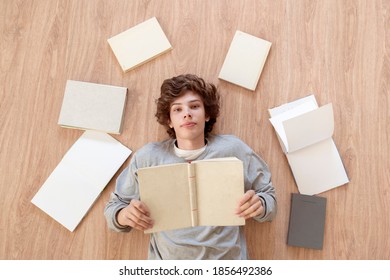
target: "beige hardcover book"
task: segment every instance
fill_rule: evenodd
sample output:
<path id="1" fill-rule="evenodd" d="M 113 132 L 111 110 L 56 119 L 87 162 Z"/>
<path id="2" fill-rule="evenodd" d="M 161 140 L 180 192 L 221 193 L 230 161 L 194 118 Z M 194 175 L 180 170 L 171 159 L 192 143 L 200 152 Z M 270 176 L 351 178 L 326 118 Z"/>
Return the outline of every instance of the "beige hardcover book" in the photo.
<path id="1" fill-rule="evenodd" d="M 219 74 L 219 78 L 250 90 L 254 91 L 257 85 L 272 43 L 270 42 L 240 31 L 236 31 L 235 35 L 232 41 L 222 67 Z"/>
<path id="2" fill-rule="evenodd" d="M 69 230 L 73 231 L 77 226 L 114 175 L 131 153 L 131 150 L 123 145 L 108 134 L 96 131 L 88 130 L 75 142 L 33 198 L 31 202 Z"/>
<path id="3" fill-rule="evenodd" d="M 127 87 L 122 87 L 85 82 L 68 80 L 66 86 L 62 105 L 59 117 L 58 124 L 64 127 L 87 130 L 87 129 L 116 134 L 120 134 L 122 130 L 127 94 Z"/>
<path id="4" fill-rule="evenodd" d="M 137 25 L 119 34 L 108 39 L 109 44 L 123 71 L 126 72 L 172 49 L 172 47 L 160 25 L 156 18 L 154 17 Z"/>
<path id="5" fill-rule="evenodd" d="M 237 216 L 235 212 L 238 202 L 244 193 L 243 165 L 241 161 L 236 158 L 218 158 L 218 159 L 194 161 L 189 163 L 183 163 L 144 168 L 138 169 L 138 176 L 141 200 L 148 206 L 151 212 L 151 216 L 155 222 L 153 228 L 144 232 L 148 233 L 197 226 L 222 226 L 245 225 L 245 219 Z"/>
<path id="6" fill-rule="evenodd" d="M 311 195 L 321 193 L 349 182 L 345 169 L 332 137 L 334 129 L 333 108 L 331 103 L 319 108 L 313 95 L 301 99 L 269 110 L 271 116 L 270 120 L 276 132 L 283 150 L 287 158 L 299 190 L 300 194 Z"/>

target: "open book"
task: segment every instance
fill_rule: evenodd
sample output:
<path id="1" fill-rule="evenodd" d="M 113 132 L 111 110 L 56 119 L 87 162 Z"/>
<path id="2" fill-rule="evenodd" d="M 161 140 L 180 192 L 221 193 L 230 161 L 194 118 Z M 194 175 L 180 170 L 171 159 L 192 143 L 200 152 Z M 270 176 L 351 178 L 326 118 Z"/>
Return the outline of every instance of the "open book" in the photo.
<path id="1" fill-rule="evenodd" d="M 271 46 L 271 42 L 262 39 L 240 31 L 236 31 L 221 69 L 218 78 L 232 83 L 253 91 L 255 90 L 258 82 Z"/>
<path id="2" fill-rule="evenodd" d="M 78 81 L 68 80 L 66 86 L 62 105 L 59 117 L 58 124 L 64 127 L 84 130 L 89 129 L 116 134 L 120 134 L 122 130 L 125 108 L 127 97 L 127 88 L 123 87 L 93 83 Z"/>
<path id="3" fill-rule="evenodd" d="M 109 135 L 105 133 L 94 131 L 86 131 L 82 135 L 72 146 L 32 199 L 32 203 L 46 213 L 65 227 L 70 231 L 74 230 L 105 187 L 120 167 L 132 152 L 126 147 Z"/>
<path id="4" fill-rule="evenodd" d="M 182 163 L 143 168 L 138 169 L 138 176 L 141 200 L 148 206 L 155 223 L 152 229 L 145 231 L 145 233 L 176 229 L 195 226 L 226 226 L 241 225 L 245 224 L 244 218 L 238 217 L 235 213 L 238 203 L 244 192 L 243 163 L 236 158 L 219 158 L 217 159 L 203 160 L 186 163 Z"/>
<path id="5" fill-rule="evenodd" d="M 331 103 L 319 108 L 313 94 L 309 96 L 275 108 L 269 109 L 270 117 L 270 121 L 274 127 L 283 150 L 286 155 L 299 190 L 301 194 L 311 195 L 320 193 L 349 182 L 345 169 L 337 149 L 332 138 L 334 129 L 333 108 Z"/>

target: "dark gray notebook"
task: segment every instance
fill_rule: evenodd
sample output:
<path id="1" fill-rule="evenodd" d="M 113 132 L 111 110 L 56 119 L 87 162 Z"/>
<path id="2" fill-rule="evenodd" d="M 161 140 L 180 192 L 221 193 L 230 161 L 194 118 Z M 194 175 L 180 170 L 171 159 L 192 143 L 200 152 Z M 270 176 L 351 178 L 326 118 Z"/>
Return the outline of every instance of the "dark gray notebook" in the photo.
<path id="1" fill-rule="evenodd" d="M 304 195 L 296 193 L 292 193 L 291 200 L 290 218 L 289 223 L 287 243 L 288 245 L 308 248 L 317 249 L 322 249 L 323 245 L 324 230 L 326 209 L 326 198 L 315 196 Z"/>

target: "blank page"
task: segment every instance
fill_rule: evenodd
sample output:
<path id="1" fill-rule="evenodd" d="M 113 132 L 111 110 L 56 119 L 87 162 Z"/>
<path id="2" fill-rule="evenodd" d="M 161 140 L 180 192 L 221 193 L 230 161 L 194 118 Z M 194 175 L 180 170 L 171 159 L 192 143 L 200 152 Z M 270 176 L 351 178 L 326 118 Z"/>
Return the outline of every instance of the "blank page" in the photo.
<path id="1" fill-rule="evenodd" d="M 345 169 L 337 149 L 332 138 L 329 138 L 325 140 L 295 152 L 286 154 L 287 158 L 293 174 L 300 193 L 302 194 L 311 195 L 321 193 L 349 182 Z"/>
<path id="2" fill-rule="evenodd" d="M 306 147 L 332 137 L 334 129 L 334 125 L 333 110 L 332 104 L 331 103 L 317 109 L 295 117 L 284 121 L 283 124 L 288 144 L 288 153 L 290 153 Z"/>
<path id="3" fill-rule="evenodd" d="M 131 153 L 129 149 L 110 136 L 104 133 L 93 131 L 86 131 L 75 143 L 66 154 L 33 198 L 31 202 L 72 232 L 75 229 L 101 192 Z"/>

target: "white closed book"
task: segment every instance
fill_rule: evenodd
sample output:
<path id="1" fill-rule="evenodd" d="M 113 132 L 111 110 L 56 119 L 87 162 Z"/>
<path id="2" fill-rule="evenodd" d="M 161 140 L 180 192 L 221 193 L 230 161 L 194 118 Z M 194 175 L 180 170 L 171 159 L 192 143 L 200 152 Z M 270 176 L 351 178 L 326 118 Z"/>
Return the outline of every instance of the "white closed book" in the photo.
<path id="1" fill-rule="evenodd" d="M 85 82 L 68 80 L 66 86 L 62 105 L 59 117 L 58 124 L 64 127 L 86 130 L 86 129 L 99 131 L 116 134 L 120 134 L 122 130 L 125 108 L 127 97 L 127 88 L 123 87 L 108 85 Z"/>
<path id="2" fill-rule="evenodd" d="M 99 195 L 131 153 L 131 150 L 126 147 L 109 135 L 105 133 L 94 131 L 86 131 L 72 146 L 33 198 L 31 202 L 69 230 L 73 231 L 83 218 Z"/>
<path id="3" fill-rule="evenodd" d="M 109 44 L 123 71 L 126 72 L 172 49 L 171 45 L 155 16 L 123 32 L 108 39 Z"/>
<path id="4" fill-rule="evenodd" d="M 219 74 L 219 78 L 229 82 L 253 91 L 255 90 L 261 74 L 271 46 L 271 42 L 262 39 L 240 31 L 236 31 L 236 32 L 230 46 L 222 67 Z"/>

